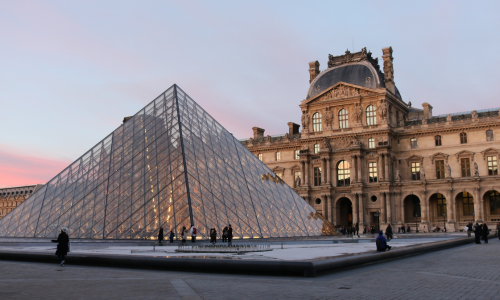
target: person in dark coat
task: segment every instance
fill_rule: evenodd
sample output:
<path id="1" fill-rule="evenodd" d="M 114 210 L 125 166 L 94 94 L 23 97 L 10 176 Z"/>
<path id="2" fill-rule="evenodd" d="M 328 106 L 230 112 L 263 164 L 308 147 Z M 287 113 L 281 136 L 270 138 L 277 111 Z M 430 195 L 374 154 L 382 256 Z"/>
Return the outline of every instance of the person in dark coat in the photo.
<path id="1" fill-rule="evenodd" d="M 217 232 L 215 228 L 213 228 L 211 235 L 211 239 L 212 243 L 214 243 L 215 245 L 217 237 Z"/>
<path id="2" fill-rule="evenodd" d="M 164 238 L 164 231 L 163 227 L 160 227 L 159 230 L 158 236 L 158 240 L 159 244 L 161 244 Z"/>
<path id="3" fill-rule="evenodd" d="M 232 234 L 233 232 L 233 230 L 230 224 L 227 231 L 227 240 L 229 245 L 231 245 L 232 241 L 233 234 Z"/>
<path id="4" fill-rule="evenodd" d="M 474 231 L 473 229 L 475 236 L 475 243 L 477 244 L 481 244 L 480 240 L 481 234 L 481 227 L 477 222 L 475 226 L 474 227 Z"/>
<path id="5" fill-rule="evenodd" d="M 226 242 L 227 240 L 227 234 L 228 228 L 226 225 L 223 229 L 222 236 L 222 242 Z"/>
<path id="6" fill-rule="evenodd" d="M 357 235 L 359 239 L 359 223 L 356 223 L 355 226 L 356 235 Z"/>
<path id="7" fill-rule="evenodd" d="M 383 251 L 390 250 L 391 248 L 388 244 L 387 246 L 387 242 L 384 236 L 383 235 L 383 231 L 380 230 L 379 233 L 378 237 L 377 237 L 375 242 L 376 242 L 377 251 Z"/>
<path id="8" fill-rule="evenodd" d="M 175 234 L 172 229 L 169 234 L 170 243 L 173 243 L 174 241 Z"/>
<path id="9" fill-rule="evenodd" d="M 392 228 L 390 224 L 387 225 L 389 226 L 387 226 L 385 234 L 386 234 L 388 241 L 390 241 L 393 237 L 393 233 Z"/>
<path id="10" fill-rule="evenodd" d="M 482 226 L 482 237 L 486 244 L 487 242 L 488 244 L 488 238 L 489 230 L 486 223 L 483 223 Z"/>
<path id="11" fill-rule="evenodd" d="M 58 243 L 56 253 L 55 253 L 58 257 L 60 262 L 60 266 L 64 266 L 65 260 L 65 258 L 69 250 L 69 237 L 67 233 L 68 229 L 65 227 L 63 227 L 58 237 L 57 241 Z"/>

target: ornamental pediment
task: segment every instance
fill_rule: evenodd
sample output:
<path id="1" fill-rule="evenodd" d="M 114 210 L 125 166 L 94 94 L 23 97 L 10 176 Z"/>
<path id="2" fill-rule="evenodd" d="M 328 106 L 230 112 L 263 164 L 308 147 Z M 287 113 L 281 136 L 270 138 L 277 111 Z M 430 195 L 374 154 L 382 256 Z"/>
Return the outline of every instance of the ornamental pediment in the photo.
<path id="1" fill-rule="evenodd" d="M 303 101 L 302 104 L 309 104 L 323 102 L 340 99 L 347 98 L 372 95 L 379 92 L 376 90 L 358 86 L 342 82 L 338 82 L 338 83 L 327 89 L 323 92 L 317 95 L 316 97 L 309 99 Z"/>
<path id="2" fill-rule="evenodd" d="M 423 165 L 423 161 L 424 157 L 422 156 L 417 155 L 413 155 L 409 157 L 406 160 L 408 167 L 410 164 L 410 162 L 421 162 L 422 166 Z"/>
<path id="3" fill-rule="evenodd" d="M 455 154 L 455 156 L 457 160 L 458 163 L 460 161 L 458 160 L 462 157 L 470 157 L 472 162 L 473 160 L 474 162 L 474 157 L 475 153 L 467 150 L 463 150 Z"/>
<path id="4" fill-rule="evenodd" d="M 446 163 L 448 163 L 448 159 L 449 155 L 448 154 L 444 154 L 444 153 L 439 152 L 434 154 L 429 157 L 431 159 L 431 163 L 434 164 L 434 160 L 439 159 L 444 159 Z"/>
<path id="5" fill-rule="evenodd" d="M 482 151 L 481 152 L 482 156 L 483 154 L 483 159 L 486 159 L 486 156 L 487 154 L 498 155 L 496 156 L 500 155 L 500 150 L 495 148 L 489 148 L 487 149 L 486 149 Z"/>

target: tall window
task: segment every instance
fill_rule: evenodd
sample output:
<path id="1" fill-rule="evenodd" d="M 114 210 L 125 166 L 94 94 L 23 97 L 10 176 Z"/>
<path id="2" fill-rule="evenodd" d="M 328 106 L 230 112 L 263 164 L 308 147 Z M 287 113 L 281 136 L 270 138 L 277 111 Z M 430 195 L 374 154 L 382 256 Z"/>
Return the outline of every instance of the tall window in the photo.
<path id="1" fill-rule="evenodd" d="M 275 155 L 276 161 L 281 161 L 281 152 L 277 151 L 279 152 L 275 152 L 277 153 Z"/>
<path id="2" fill-rule="evenodd" d="M 294 159 L 298 160 L 299 158 L 300 160 L 300 154 L 299 156 L 300 150 L 295 150 L 294 153 Z"/>
<path id="3" fill-rule="evenodd" d="M 490 208 L 490 213 L 493 214 L 500 214 L 500 194 L 496 191 L 491 191 L 489 192 Z"/>
<path id="4" fill-rule="evenodd" d="M 442 146 L 441 136 L 440 135 L 436 135 L 438 136 L 435 136 L 435 146 Z"/>
<path id="5" fill-rule="evenodd" d="M 461 132 L 463 133 L 460 133 L 460 143 L 462 144 L 466 144 L 467 142 L 467 134 L 465 132 Z"/>
<path id="6" fill-rule="evenodd" d="M 376 123 L 376 110 L 374 106 L 373 105 L 369 105 L 366 109 L 366 124 L 369 125 L 375 125 Z"/>
<path id="7" fill-rule="evenodd" d="M 321 132 L 322 130 L 322 118 L 321 113 L 317 112 L 315 113 L 314 113 L 312 118 L 313 122 L 313 131 L 316 132 Z"/>
<path id="8" fill-rule="evenodd" d="M 345 109 L 341 109 L 339 112 L 339 128 L 348 128 L 348 111 Z"/>
<path id="9" fill-rule="evenodd" d="M 368 148 L 375 148 L 375 142 L 374 138 L 369 138 L 368 141 Z"/>
<path id="10" fill-rule="evenodd" d="M 436 162 L 435 160 L 436 170 L 436 179 L 444 179 L 445 177 L 445 168 L 444 161 L 442 160 L 437 160 Z"/>
<path id="11" fill-rule="evenodd" d="M 377 182 L 377 163 L 375 162 L 369 162 L 368 166 L 369 168 L 369 182 Z"/>
<path id="12" fill-rule="evenodd" d="M 417 138 L 411 138 L 410 142 L 411 144 L 411 148 L 414 149 L 412 148 L 417 148 Z"/>
<path id="13" fill-rule="evenodd" d="M 495 156 L 489 156 L 487 157 L 488 169 L 488 175 L 498 175 L 497 162 L 497 157 Z"/>
<path id="14" fill-rule="evenodd" d="M 487 130 L 486 133 L 486 137 L 487 141 L 494 141 L 493 130 Z"/>
<path id="15" fill-rule="evenodd" d="M 468 158 L 462 158 L 461 161 L 461 167 L 462 177 L 469 177 L 471 176 L 470 165 L 470 159 Z"/>
<path id="16" fill-rule="evenodd" d="M 296 189 L 302 180 L 301 176 L 301 172 L 299 170 L 298 172 L 294 172 L 294 186 Z"/>
<path id="17" fill-rule="evenodd" d="M 321 185 L 321 167 L 314 167 L 314 186 L 318 186 Z"/>
<path id="18" fill-rule="evenodd" d="M 420 163 L 418 162 L 412 162 L 411 164 L 412 180 L 420 180 Z"/>
<path id="19" fill-rule="evenodd" d="M 337 165 L 337 186 L 349 186 L 350 184 L 350 166 L 348 162 L 343 160 L 344 161 L 340 161 Z"/>
<path id="20" fill-rule="evenodd" d="M 471 194 L 467 192 L 462 192 L 463 204 L 463 214 L 466 215 L 473 215 L 474 211 L 474 205 L 473 198 Z"/>
<path id="21" fill-rule="evenodd" d="M 442 216 L 447 214 L 446 206 L 447 206 L 446 202 L 446 198 L 441 194 L 439 192 L 437 195 L 437 210 L 438 216 Z"/>
<path id="22" fill-rule="evenodd" d="M 261 162 L 263 159 L 263 155 L 262 154 L 258 154 L 258 158 Z"/>
<path id="23" fill-rule="evenodd" d="M 320 145 L 318 144 L 314 144 L 314 153 L 319 153 L 320 149 Z"/>

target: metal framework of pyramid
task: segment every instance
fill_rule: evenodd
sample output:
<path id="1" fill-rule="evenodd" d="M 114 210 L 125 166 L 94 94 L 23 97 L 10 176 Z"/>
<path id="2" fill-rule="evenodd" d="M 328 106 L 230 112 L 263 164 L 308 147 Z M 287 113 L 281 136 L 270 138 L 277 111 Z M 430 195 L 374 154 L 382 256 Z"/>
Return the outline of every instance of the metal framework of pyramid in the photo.
<path id="1" fill-rule="evenodd" d="M 168 233 L 172 228 L 178 238 L 183 227 L 195 225 L 201 238 L 208 237 L 210 228 L 216 228 L 220 234 L 224 226 L 232 224 L 234 238 L 259 238 L 321 235 L 329 225 L 317 212 L 177 86 L 173 85 L 167 90 L 50 181 L 0 221 L 0 236 L 13 237 L 37 237 L 52 238 L 58 235 L 60 227 L 68 227 L 70 238 L 105 239 L 156 239 L 160 225 Z"/>

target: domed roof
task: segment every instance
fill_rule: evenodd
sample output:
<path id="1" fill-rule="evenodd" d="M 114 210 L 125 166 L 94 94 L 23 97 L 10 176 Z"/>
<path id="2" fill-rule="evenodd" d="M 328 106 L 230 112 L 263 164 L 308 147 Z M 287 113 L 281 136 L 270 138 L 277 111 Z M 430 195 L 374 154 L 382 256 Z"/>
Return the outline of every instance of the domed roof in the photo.
<path id="1" fill-rule="evenodd" d="M 328 64 L 329 68 L 318 74 L 312 82 L 309 88 L 306 99 L 312 98 L 339 82 L 344 82 L 372 89 L 385 88 L 384 74 L 380 70 L 377 58 L 373 59 L 370 52 L 366 52 L 366 48 L 363 48 L 362 51 L 355 53 L 351 53 L 347 50 L 345 55 L 335 56 L 329 55 L 329 60 Z M 402 97 L 396 87 L 396 96 L 400 98 Z"/>

